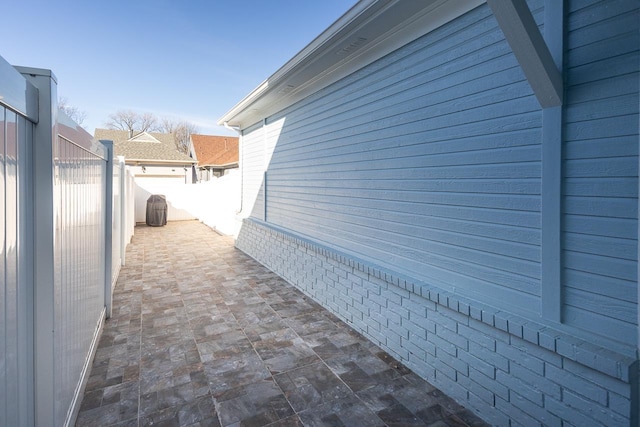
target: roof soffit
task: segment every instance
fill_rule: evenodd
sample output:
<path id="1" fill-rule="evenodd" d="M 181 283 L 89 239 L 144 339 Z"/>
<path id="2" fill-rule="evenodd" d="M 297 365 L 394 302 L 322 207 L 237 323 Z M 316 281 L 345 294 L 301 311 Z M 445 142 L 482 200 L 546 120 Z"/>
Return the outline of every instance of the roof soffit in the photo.
<path id="1" fill-rule="evenodd" d="M 358 3 L 297 55 L 237 104 L 219 120 L 218 125 L 226 122 L 230 125 L 245 128 L 364 67 L 380 58 L 482 4 L 485 0 L 422 0 L 418 1 L 388 0 L 366 0 Z"/>

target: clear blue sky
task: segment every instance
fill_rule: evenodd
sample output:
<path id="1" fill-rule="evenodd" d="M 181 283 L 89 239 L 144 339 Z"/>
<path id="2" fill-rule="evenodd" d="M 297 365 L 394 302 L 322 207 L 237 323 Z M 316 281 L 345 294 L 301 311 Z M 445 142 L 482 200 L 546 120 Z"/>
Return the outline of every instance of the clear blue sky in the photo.
<path id="1" fill-rule="evenodd" d="M 102 127 L 110 114 L 122 108 L 192 121 L 199 127 L 201 133 L 230 134 L 227 130 L 214 125 L 217 119 L 283 65 L 351 7 L 357 0 L 25 0 L 3 2 L 0 30 L 0 55 L 11 64 L 51 69 L 58 78 L 58 95 L 66 97 L 70 104 L 88 113 L 84 125 L 91 134 L 96 127 Z"/>

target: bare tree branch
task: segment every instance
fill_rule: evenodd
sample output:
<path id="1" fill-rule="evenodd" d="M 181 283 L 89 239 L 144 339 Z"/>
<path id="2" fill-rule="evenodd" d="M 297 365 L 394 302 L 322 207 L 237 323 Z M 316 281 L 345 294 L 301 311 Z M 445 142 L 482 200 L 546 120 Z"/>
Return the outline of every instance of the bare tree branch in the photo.
<path id="1" fill-rule="evenodd" d="M 156 116 L 151 113 L 139 113 L 129 110 L 118 110 L 116 113 L 109 115 L 109 119 L 106 123 L 106 127 L 110 129 L 127 130 L 132 135 L 143 132 L 158 130 L 157 120 Z"/>
<path id="2" fill-rule="evenodd" d="M 129 110 L 119 110 L 116 113 L 109 115 L 109 119 L 106 123 L 107 128 L 112 129 L 126 130 L 130 132 L 131 136 L 146 131 L 155 131 L 169 134 L 173 134 L 176 142 L 176 148 L 181 152 L 185 154 L 189 154 L 190 142 L 190 134 L 198 132 L 198 128 L 194 124 L 184 120 L 179 120 L 171 119 L 166 117 L 159 119 L 151 113 L 139 113 Z"/>
<path id="3" fill-rule="evenodd" d="M 143 113 L 138 116 L 139 128 L 140 132 L 154 131 L 157 130 L 157 120 L 156 116 L 151 113 Z"/>
<path id="4" fill-rule="evenodd" d="M 120 110 L 115 113 L 109 115 L 109 119 L 106 123 L 106 126 L 108 129 L 125 130 L 129 131 L 131 135 L 138 130 L 138 113 L 134 112 L 130 110 Z"/>
<path id="5" fill-rule="evenodd" d="M 82 126 L 87 116 L 87 113 L 78 109 L 77 107 L 70 105 L 66 97 L 60 97 L 58 100 L 58 108 L 64 112 L 68 117 L 75 121 L 78 125 Z"/>
<path id="6" fill-rule="evenodd" d="M 173 133 L 177 127 L 178 123 L 177 121 L 166 117 L 160 119 L 158 126 L 159 131 L 165 133 Z"/>
<path id="7" fill-rule="evenodd" d="M 159 129 L 161 132 L 173 134 L 176 142 L 176 146 L 179 151 L 185 154 L 189 154 L 190 142 L 190 135 L 198 132 L 197 126 L 190 122 L 184 120 L 182 121 L 170 119 L 166 117 L 160 120 Z"/>

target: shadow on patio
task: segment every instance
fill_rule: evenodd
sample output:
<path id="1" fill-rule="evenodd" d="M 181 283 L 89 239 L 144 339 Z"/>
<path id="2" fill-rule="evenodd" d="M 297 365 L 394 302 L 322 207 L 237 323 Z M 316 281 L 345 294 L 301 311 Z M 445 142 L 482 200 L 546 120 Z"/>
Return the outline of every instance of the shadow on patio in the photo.
<path id="1" fill-rule="evenodd" d="M 480 420 L 403 366 L 283 280 L 235 248 L 231 238 L 223 237 L 196 221 L 170 223 L 161 228 L 139 227 L 127 252 L 127 264 L 120 273 L 113 301 L 113 316 L 106 323 L 95 358 L 76 426 L 136 426 L 151 425 L 174 426 L 264 425 L 293 426 L 344 425 L 348 426 L 483 425 Z"/>

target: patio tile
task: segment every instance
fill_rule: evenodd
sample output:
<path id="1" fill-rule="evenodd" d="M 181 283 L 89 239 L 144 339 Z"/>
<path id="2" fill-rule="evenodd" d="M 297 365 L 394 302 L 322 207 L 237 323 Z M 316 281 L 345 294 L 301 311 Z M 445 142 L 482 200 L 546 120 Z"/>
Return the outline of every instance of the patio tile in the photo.
<path id="1" fill-rule="evenodd" d="M 262 334 L 261 339 L 253 344 L 256 351 L 273 375 L 312 363 L 320 361 L 315 352 L 290 328 Z"/>
<path id="2" fill-rule="evenodd" d="M 416 413 L 435 404 L 439 403 L 439 396 L 430 394 L 436 389 L 431 386 L 426 386 L 422 384 L 414 385 L 404 377 L 399 377 L 390 381 L 382 382 L 373 387 L 357 393 L 360 398 L 376 413 L 385 410 L 394 405 L 401 404 L 408 408 L 411 412 Z"/>
<path id="3" fill-rule="evenodd" d="M 322 362 L 317 362 L 273 377 L 284 392 L 292 406 L 297 413 L 320 405 L 328 402 L 345 398 L 351 394 L 351 390 Z"/>
<path id="4" fill-rule="evenodd" d="M 254 343 L 258 341 L 269 339 L 273 334 L 283 330 L 289 329 L 288 324 L 276 315 L 273 317 L 264 318 L 253 321 L 246 321 L 243 327 L 244 332 L 249 340 Z"/>
<path id="5" fill-rule="evenodd" d="M 358 399 L 352 395 L 343 399 L 331 401 L 309 410 L 304 411 L 298 414 L 303 424 L 309 427 L 334 426 L 342 426 L 347 427 L 354 426 L 381 427 L 385 426 L 384 421 L 378 417 Z"/>
<path id="6" fill-rule="evenodd" d="M 138 410 L 138 403 L 139 387 L 137 382 L 130 382 L 109 386 L 89 393 L 89 399 L 87 403 L 83 400 L 78 420 L 79 425 L 94 426 L 110 425 L 137 418 Z"/>
<path id="7" fill-rule="evenodd" d="M 216 359 L 227 358 L 233 355 L 237 355 L 247 352 L 251 352 L 253 348 L 251 343 L 244 334 L 241 329 L 236 327 L 236 329 L 226 331 L 220 334 L 211 336 L 209 340 L 197 343 L 197 348 L 204 362 L 208 362 Z"/>
<path id="8" fill-rule="evenodd" d="M 215 398 L 219 398 L 231 390 L 241 386 L 270 378 L 271 374 L 257 354 L 252 350 L 251 352 L 235 354 L 231 356 L 210 361 L 204 363 L 205 372 L 209 380 L 209 386 L 212 393 Z"/>
<path id="9" fill-rule="evenodd" d="M 146 426 L 261 426 L 284 427 L 313 426 L 485 426 L 474 414 L 453 401 L 279 277 L 233 247 L 232 239 L 218 235 L 197 221 L 169 222 L 164 228 L 140 226 L 127 250 L 127 265 L 122 268 L 115 290 L 112 317 L 106 321 L 88 380 L 76 425 L 133 427 Z"/>
<path id="10" fill-rule="evenodd" d="M 285 418 L 269 424 L 267 424 L 267 427 L 303 427 L 302 421 L 300 419 L 298 415 L 292 415 L 292 416 Z"/>
<path id="11" fill-rule="evenodd" d="M 175 427 L 190 426 L 196 424 L 203 425 L 220 426 L 214 402 L 210 395 L 172 406 L 140 416 L 140 426 L 152 425 L 167 426 L 177 426 Z"/>
<path id="12" fill-rule="evenodd" d="M 264 426 L 288 417 L 295 414 L 281 390 L 273 381 L 268 380 L 241 386 L 232 393 L 228 393 L 218 399 L 219 416 L 223 426 L 239 423 L 245 426 Z"/>
<path id="13" fill-rule="evenodd" d="M 119 412 L 119 405 L 115 404 L 112 404 L 81 411 L 78 416 L 76 423 L 77 426 L 94 427 L 109 426 L 118 424 L 121 422 Z M 135 419 L 137 422 L 137 417 Z"/>

